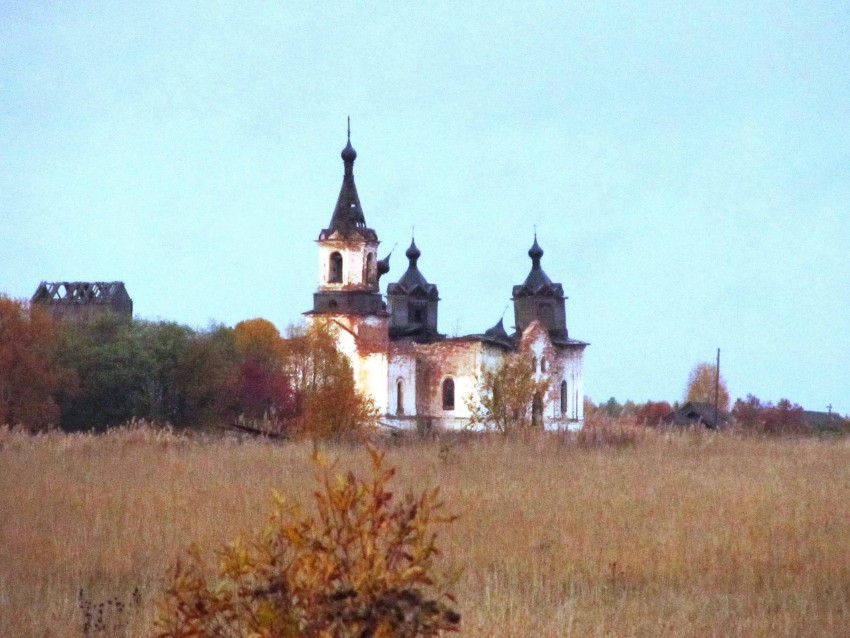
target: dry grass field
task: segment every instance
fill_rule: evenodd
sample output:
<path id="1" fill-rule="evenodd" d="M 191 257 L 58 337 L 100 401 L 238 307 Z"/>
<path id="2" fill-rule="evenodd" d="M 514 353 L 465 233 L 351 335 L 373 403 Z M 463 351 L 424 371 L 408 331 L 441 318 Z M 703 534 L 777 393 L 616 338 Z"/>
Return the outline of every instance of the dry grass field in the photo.
<path id="1" fill-rule="evenodd" d="M 399 491 L 439 484 L 448 507 L 461 518 L 440 531 L 445 562 L 464 571 L 453 589 L 462 615 L 462 635 L 473 637 L 590 636 L 702 637 L 715 636 L 850 636 L 850 439 L 744 439 L 728 435 L 649 433 L 624 446 L 543 436 L 520 440 L 498 438 L 411 442 L 389 448 L 388 460 L 399 469 Z M 154 601 L 170 566 L 192 540 L 209 549 L 265 521 L 272 487 L 306 502 L 313 487 L 309 444 L 188 438 L 142 429 L 99 436 L 50 434 L 36 438 L 0 430 L 0 637 L 148 636 Z M 330 450 L 346 469 L 364 470 L 368 457 L 361 448 L 341 446 Z"/>

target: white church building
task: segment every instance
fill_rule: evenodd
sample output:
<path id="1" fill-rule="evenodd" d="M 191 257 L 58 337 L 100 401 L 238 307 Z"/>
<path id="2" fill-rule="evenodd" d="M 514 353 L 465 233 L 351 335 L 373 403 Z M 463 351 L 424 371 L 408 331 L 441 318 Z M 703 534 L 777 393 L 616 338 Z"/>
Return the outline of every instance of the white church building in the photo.
<path id="1" fill-rule="evenodd" d="M 438 333 L 438 286 L 428 282 L 418 267 L 420 251 L 413 241 L 406 252 L 407 269 L 396 282 L 387 284 L 385 297 L 381 292 L 380 279 L 389 273 L 389 257 L 378 260 L 378 233 L 367 226 L 355 184 L 353 166 L 357 155 L 351 144 L 350 139 L 341 154 L 344 165 L 343 182 L 330 224 L 319 233 L 319 283 L 311 310 L 305 313 L 309 322 L 322 322 L 332 327 L 339 349 L 350 358 L 358 388 L 371 396 L 380 413 L 383 426 L 402 429 L 458 429 L 470 426 L 470 406 L 477 402 L 481 369 L 498 365 L 503 358 L 515 352 L 529 353 L 537 379 L 548 379 L 548 393 L 533 400 L 532 422 L 548 429 L 579 429 L 584 422 L 582 360 L 587 343 L 570 338 L 566 327 L 565 296 L 561 283 L 553 283 L 540 266 L 543 254 L 536 237 L 530 250 L 531 268 L 523 283 L 513 286 L 514 331 L 508 334 L 502 320 L 483 333 L 450 338 Z"/>

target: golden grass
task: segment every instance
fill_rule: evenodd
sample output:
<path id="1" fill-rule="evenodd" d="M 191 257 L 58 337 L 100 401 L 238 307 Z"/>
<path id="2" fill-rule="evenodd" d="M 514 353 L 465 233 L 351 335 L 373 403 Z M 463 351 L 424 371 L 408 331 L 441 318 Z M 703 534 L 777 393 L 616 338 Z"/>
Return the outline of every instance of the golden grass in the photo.
<path id="1" fill-rule="evenodd" d="M 549 435 L 509 441 L 498 437 L 408 443 L 389 449 L 388 461 L 399 468 L 399 491 L 439 484 L 449 508 L 462 518 L 440 532 L 446 563 L 465 569 L 454 589 L 463 618 L 462 635 L 475 637 L 574 636 L 846 636 L 850 625 L 850 440 L 758 439 L 725 435 L 649 433 L 607 448 L 593 436 L 580 443 Z M 264 522 L 272 487 L 306 502 L 313 487 L 308 445 L 190 439 L 143 429 L 99 436 L 52 434 L 35 438 L 0 430 L 0 636 L 145 636 L 149 631 L 153 602 L 168 569 L 191 540 L 208 549 Z M 366 454 L 355 447 L 334 448 L 343 467 L 366 468 Z M 93 614 L 86 633 L 78 590 Z"/>

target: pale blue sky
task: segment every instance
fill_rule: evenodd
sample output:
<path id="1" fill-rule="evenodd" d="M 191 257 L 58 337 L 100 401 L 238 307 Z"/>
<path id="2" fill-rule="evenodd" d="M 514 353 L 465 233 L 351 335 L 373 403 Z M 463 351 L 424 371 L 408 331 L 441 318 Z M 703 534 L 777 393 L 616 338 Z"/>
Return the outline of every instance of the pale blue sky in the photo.
<path id="1" fill-rule="evenodd" d="M 354 171 L 367 221 L 380 235 L 383 253 L 398 244 L 386 282 L 402 276 L 411 226 L 415 225 L 422 272 L 441 291 L 440 329 L 448 333 L 480 332 L 495 323 L 529 268 L 528 250 L 536 223 L 546 272 L 565 286 L 570 336 L 592 342 L 586 354 L 586 392 L 594 399 L 680 399 L 690 367 L 722 350 L 722 369 L 733 397 L 753 393 L 768 401 L 787 397 L 809 409 L 850 409 L 850 5 L 838 2 L 758 3 L 432 3 L 345 3 L 143 2 L 0 2 L 0 292 L 28 298 L 41 280 L 124 280 L 140 317 L 170 319 L 197 326 L 263 316 L 283 327 L 309 308 L 317 280 L 316 236 L 329 220 L 340 186 L 346 115 L 352 116 L 352 141 L 359 155 Z"/>

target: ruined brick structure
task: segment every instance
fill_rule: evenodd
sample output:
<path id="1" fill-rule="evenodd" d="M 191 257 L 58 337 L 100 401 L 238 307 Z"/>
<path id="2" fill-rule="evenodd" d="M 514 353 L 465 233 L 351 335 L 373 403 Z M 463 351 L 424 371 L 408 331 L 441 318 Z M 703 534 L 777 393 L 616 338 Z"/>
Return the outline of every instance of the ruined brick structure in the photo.
<path id="1" fill-rule="evenodd" d="M 41 282 L 31 299 L 31 303 L 38 304 L 47 310 L 54 318 L 75 322 L 91 320 L 106 313 L 112 313 L 131 318 L 133 310 L 133 302 L 128 293 L 123 282 Z"/>
<path id="2" fill-rule="evenodd" d="M 397 282 L 388 284 L 385 303 L 378 280 L 389 271 L 389 257 L 378 260 L 378 234 L 367 226 L 354 180 L 353 165 L 357 155 L 351 144 L 350 137 L 341 154 L 344 165 L 343 183 L 330 223 L 319 235 L 319 285 L 307 321 L 325 323 L 333 328 L 339 349 L 350 358 L 358 387 L 370 394 L 380 411 L 383 425 L 404 429 L 456 429 L 469 425 L 469 402 L 476 403 L 479 391 L 477 380 L 483 367 L 494 367 L 508 354 L 518 351 L 531 353 L 535 374 L 550 381 L 547 395 L 534 401 L 534 422 L 550 429 L 578 429 L 584 424 L 582 358 L 587 343 L 570 338 L 567 331 L 564 293 L 561 284 L 552 282 L 540 266 L 543 253 L 536 238 L 528 253 L 533 264 L 523 284 L 513 287 L 515 332 L 508 334 L 501 320 L 485 332 L 450 339 L 438 332 L 437 323 L 439 296 L 437 286 L 427 281 L 417 265 L 421 252 L 413 240 L 406 253 L 408 268 Z"/>

